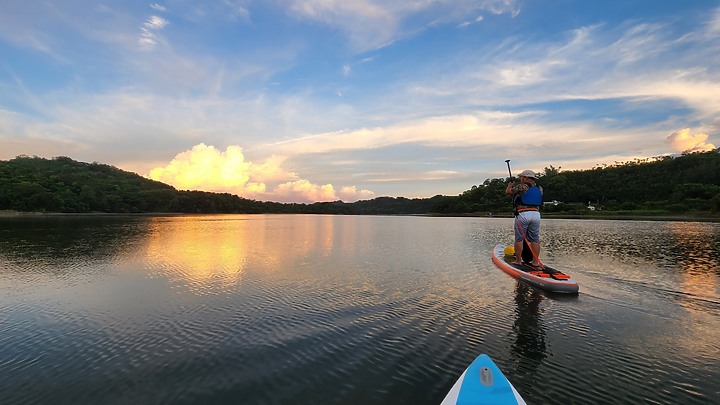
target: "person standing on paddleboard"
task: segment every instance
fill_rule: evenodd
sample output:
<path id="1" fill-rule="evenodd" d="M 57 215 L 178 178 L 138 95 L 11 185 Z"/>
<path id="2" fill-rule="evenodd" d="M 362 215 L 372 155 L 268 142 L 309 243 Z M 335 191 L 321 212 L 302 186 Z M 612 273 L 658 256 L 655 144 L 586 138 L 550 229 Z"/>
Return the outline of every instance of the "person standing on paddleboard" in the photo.
<path id="1" fill-rule="evenodd" d="M 536 184 L 536 175 L 534 171 L 530 170 L 525 170 L 518 176 L 520 180 L 519 184 L 515 184 L 512 178 L 512 176 L 504 193 L 513 196 L 513 203 L 515 218 L 514 226 L 515 238 L 514 248 L 515 250 L 515 264 L 522 264 L 523 242 L 526 239 L 533 252 L 532 266 L 541 267 L 539 259 L 540 249 L 540 244 L 539 235 L 541 218 L 539 209 L 542 204 L 542 197 L 543 191 L 541 187 Z"/>

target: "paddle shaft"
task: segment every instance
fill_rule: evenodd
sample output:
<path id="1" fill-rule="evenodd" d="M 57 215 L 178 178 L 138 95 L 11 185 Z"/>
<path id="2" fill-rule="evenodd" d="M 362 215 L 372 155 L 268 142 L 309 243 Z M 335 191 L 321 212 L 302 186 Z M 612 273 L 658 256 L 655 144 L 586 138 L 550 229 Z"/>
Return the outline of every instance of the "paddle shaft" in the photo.
<path id="1" fill-rule="evenodd" d="M 505 160 L 505 161 L 507 165 L 510 178 L 510 182 L 511 180 L 512 182 L 513 178 L 511 171 L 510 164 L 510 160 Z"/>

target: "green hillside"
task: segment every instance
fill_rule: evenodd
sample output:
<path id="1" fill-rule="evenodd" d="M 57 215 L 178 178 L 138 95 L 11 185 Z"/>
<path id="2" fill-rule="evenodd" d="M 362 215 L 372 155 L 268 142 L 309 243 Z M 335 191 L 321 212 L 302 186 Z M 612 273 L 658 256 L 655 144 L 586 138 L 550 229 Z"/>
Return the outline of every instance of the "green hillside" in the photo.
<path id="1" fill-rule="evenodd" d="M 703 213 L 720 214 L 720 154 L 716 151 L 687 154 L 676 157 L 669 156 L 600 166 L 589 170 L 565 171 L 550 166 L 539 176 L 538 183 L 544 190 L 544 202 L 558 201 L 559 205 L 547 205 L 542 208 L 544 212 L 588 214 L 588 204 L 605 212 L 645 214 L 686 214 Z M 504 195 L 507 179 L 488 179 L 480 185 L 475 186 L 458 196 L 448 197 L 432 208 L 432 212 L 448 214 L 509 211 L 510 198 Z"/>
<path id="2" fill-rule="evenodd" d="M 211 213 L 220 212 L 254 213 L 263 211 L 262 203 L 240 198 L 234 195 L 189 191 L 179 191 L 166 184 L 147 179 L 134 173 L 124 171 L 105 164 L 78 162 L 66 157 L 49 159 L 21 156 L 8 161 L 0 161 L 0 210 L 78 213 L 97 212 L 116 213 L 165 212 L 180 212 L 184 213 L 205 212 Z"/>
<path id="3" fill-rule="evenodd" d="M 425 199 L 409 199 L 401 197 L 382 197 L 353 203 L 327 202 L 308 204 L 287 204 L 250 200 L 226 193 L 217 193 L 177 190 L 171 186 L 105 164 L 77 162 L 67 157 L 47 158 L 20 156 L 7 161 L 0 161 L 0 210 L 28 212 L 100 213 L 288 213 L 394 215 L 411 214 L 480 215 L 510 212 L 510 198 L 504 194 L 507 178 L 488 179 L 457 196 L 437 196 Z M 538 181 L 545 191 L 545 201 L 558 201 L 557 205 L 544 205 L 543 212 L 549 213 L 589 215 L 589 203 L 601 212 L 645 215 L 682 214 L 720 215 L 720 153 L 714 151 L 671 157 L 664 157 L 597 167 L 589 170 L 566 171 L 550 166 L 540 175 Z"/>
<path id="4" fill-rule="evenodd" d="M 232 194 L 195 191 L 179 191 L 171 186 L 105 164 L 77 162 L 67 157 L 45 158 L 20 156 L 8 161 L 0 161 L 0 210 L 27 212 L 92 213 L 300 213 L 323 214 L 422 214 L 428 212 L 433 203 L 434 199 L 414 199 L 383 197 L 373 200 L 354 203 L 332 202 L 319 202 L 310 204 L 263 202 L 242 198 Z"/>

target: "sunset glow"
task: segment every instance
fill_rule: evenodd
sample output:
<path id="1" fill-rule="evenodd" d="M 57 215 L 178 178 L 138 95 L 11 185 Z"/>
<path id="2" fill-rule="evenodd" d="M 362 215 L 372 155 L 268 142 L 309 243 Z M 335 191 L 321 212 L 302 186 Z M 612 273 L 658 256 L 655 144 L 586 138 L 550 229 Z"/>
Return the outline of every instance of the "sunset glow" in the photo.
<path id="1" fill-rule="evenodd" d="M 274 155 L 263 163 L 257 164 L 247 161 L 240 146 L 228 146 L 224 152 L 204 144 L 198 144 L 190 150 L 178 154 L 167 166 L 152 169 L 147 177 L 171 185 L 180 190 L 195 190 L 215 192 L 226 192 L 250 199 L 292 202 L 309 202 L 342 200 L 348 202 L 374 198 L 374 193 L 368 190 L 358 190 L 353 186 L 345 186 L 338 190 L 331 184 L 319 185 L 298 177 L 295 173 L 286 170 L 281 166 L 285 159 Z"/>
<path id="2" fill-rule="evenodd" d="M 709 138 L 708 134 L 700 133 L 693 134 L 690 128 L 685 128 L 674 133 L 667 138 L 668 143 L 670 143 L 675 150 L 679 152 L 700 152 L 715 150 L 715 145 L 706 142 Z"/>
<path id="3" fill-rule="evenodd" d="M 198 293 L 229 288 L 241 281 L 249 254 L 247 240 L 252 237 L 258 237 L 257 230 L 250 231 L 241 221 L 234 222 L 232 228 L 228 227 L 220 232 L 208 232 L 201 221 L 182 221 L 166 222 L 161 218 L 151 218 L 151 231 L 147 240 L 146 259 L 151 267 L 163 269 L 166 277 L 179 282 Z M 164 229 L 171 226 L 172 230 L 159 233 L 154 229 Z"/>
<path id="4" fill-rule="evenodd" d="M 214 215 L 172 218 L 155 217 L 150 219 L 150 231 L 144 247 L 144 258 L 149 268 L 161 269 L 160 277 L 166 278 L 197 294 L 215 293 L 219 291 L 236 289 L 248 271 L 261 269 L 265 272 L 291 268 L 295 271 L 307 264 L 308 257 L 325 256 L 341 251 L 350 256 L 357 249 L 358 244 L 367 245 L 372 235 L 357 228 L 355 217 L 347 217 L 340 221 L 331 216 L 312 216 L 294 215 L 290 225 L 276 228 L 264 226 L 263 221 L 273 221 L 272 217 L 251 215 Z M 266 229 L 274 229 L 269 234 Z"/>

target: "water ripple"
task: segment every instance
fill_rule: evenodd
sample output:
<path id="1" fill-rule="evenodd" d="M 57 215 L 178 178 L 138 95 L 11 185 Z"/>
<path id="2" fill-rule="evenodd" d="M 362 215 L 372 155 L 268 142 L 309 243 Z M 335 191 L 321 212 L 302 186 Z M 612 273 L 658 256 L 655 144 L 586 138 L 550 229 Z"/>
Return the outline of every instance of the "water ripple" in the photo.
<path id="1" fill-rule="evenodd" d="M 1 299 L 0 348 L 0 398 L 10 403 L 201 403 L 237 403 L 239 398 L 254 404 L 305 403 L 439 403 L 456 378 L 479 353 L 489 353 L 530 403 L 707 403 L 717 390 L 720 331 L 717 258 L 717 226 L 659 226 L 641 223 L 550 221 L 544 226 L 547 260 L 572 273 L 581 283 L 581 295 L 571 298 L 544 293 L 508 277 L 491 263 L 488 254 L 497 241 L 510 238 L 507 219 L 265 216 L 203 216 L 92 224 L 70 225 L 68 235 L 80 229 L 89 236 L 43 240 L 47 223 L 23 235 L 22 226 L 0 244 Z"/>

